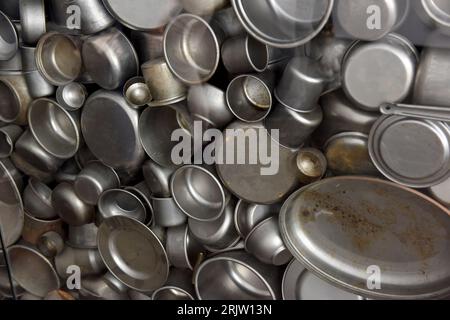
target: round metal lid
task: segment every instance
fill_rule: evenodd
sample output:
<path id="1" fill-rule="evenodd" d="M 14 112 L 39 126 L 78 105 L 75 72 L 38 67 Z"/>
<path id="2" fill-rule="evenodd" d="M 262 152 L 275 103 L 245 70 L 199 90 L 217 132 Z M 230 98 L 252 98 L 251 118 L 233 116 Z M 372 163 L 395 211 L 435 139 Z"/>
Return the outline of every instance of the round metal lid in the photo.
<path id="1" fill-rule="evenodd" d="M 82 112 L 81 125 L 83 136 L 87 145 L 96 158 L 97 158 L 107 165 L 116 168 L 128 169 L 137 167 L 145 159 L 145 152 L 141 145 L 138 131 L 139 111 L 130 107 L 121 94 L 116 92 L 100 90 L 89 97 Z"/>
<path id="2" fill-rule="evenodd" d="M 351 0 L 339 0 L 336 9 L 336 15 L 339 23 L 346 33 L 353 38 L 369 41 L 379 40 L 393 29 L 399 16 L 401 18 L 400 5 L 398 1 L 386 0 L 361 0 L 357 1 Z M 379 27 L 369 28 L 368 22 L 368 10 L 372 7 L 376 7 L 379 13 L 380 21 Z M 408 1 L 399 1 L 403 3 Z"/>
<path id="3" fill-rule="evenodd" d="M 169 262 L 164 247 L 156 235 L 148 228 L 143 224 L 131 218 L 120 216 L 115 216 L 105 220 L 99 228 L 97 240 L 99 252 L 109 271 L 119 280 L 129 287 L 135 290 L 147 292 L 152 291 L 162 286 L 166 282 L 169 272 Z"/>
<path id="4" fill-rule="evenodd" d="M 216 164 L 217 173 L 226 187 L 239 198 L 251 203 L 264 204 L 271 204 L 279 202 L 298 186 L 300 182 L 298 178 L 298 170 L 296 164 L 296 153 L 290 149 L 281 146 L 271 138 L 261 123 L 255 123 L 249 124 L 238 121 L 231 124 L 225 131 L 223 139 L 223 144 L 218 144 L 216 155 L 223 155 Z M 245 155 L 245 164 L 240 164 L 235 159 L 234 163 L 226 163 L 227 152 L 236 154 Z M 247 143 L 243 144 L 239 142 L 241 135 L 237 132 L 242 132 L 246 135 L 259 137 L 257 144 Z M 263 164 L 259 155 L 263 152 L 271 152 L 272 151 L 271 157 L 264 160 L 272 160 L 271 164 Z M 250 163 L 251 158 L 256 159 L 256 162 Z M 278 151 L 278 158 L 273 151 Z"/>
<path id="5" fill-rule="evenodd" d="M 160 28 L 166 25 L 170 20 L 176 16 L 182 11 L 183 7 L 179 0 L 167 0 L 163 1 L 157 0 L 130 0 L 126 1 L 120 0 L 102 0 L 105 6 L 112 16 L 122 24 L 131 29 L 142 31 L 148 31 Z"/>
<path id="6" fill-rule="evenodd" d="M 3 238 L 5 242 L 5 246 L 7 247 L 16 242 L 20 238 L 24 224 L 24 213 L 21 194 L 11 173 L 14 168 L 8 169 L 9 162 L 0 161 L 0 226 L 2 229 Z"/>
<path id="7" fill-rule="evenodd" d="M 388 102 L 394 103 L 403 101 L 409 95 L 414 83 L 415 76 L 418 59 L 417 51 L 407 40 L 400 36 L 394 34 L 390 34 L 381 40 L 374 42 L 366 43 L 359 41 L 355 42 L 348 50 L 343 60 L 342 71 L 342 76 L 343 88 L 348 97 L 362 108 L 369 111 L 378 111 L 380 104 Z"/>
<path id="8" fill-rule="evenodd" d="M 284 300 L 363 300 L 364 298 L 336 287 L 319 278 L 305 268 L 301 263 L 294 259 L 287 267 L 282 280 L 282 295 Z"/>
<path id="9" fill-rule="evenodd" d="M 334 2 L 334 0 L 264 0 L 256 1 L 232 0 L 232 4 L 237 16 L 246 30 L 255 38 L 262 42 L 275 47 L 286 48 L 298 47 L 314 38 L 323 28 L 327 22 L 331 14 Z"/>
<path id="10" fill-rule="evenodd" d="M 450 129 L 448 125 L 442 122 L 417 119 L 394 116 L 383 116 L 373 126 L 369 139 L 369 150 L 370 156 L 376 167 L 388 178 L 393 181 L 410 187 L 419 188 L 426 188 L 441 183 L 450 177 Z"/>
<path id="11" fill-rule="evenodd" d="M 286 245 L 298 260 L 317 276 L 343 289 L 368 297 L 387 299 L 435 299 L 448 296 L 450 292 L 450 250 L 450 211 L 421 193 L 384 180 L 362 177 L 338 177 L 324 180 L 305 187 L 293 194 L 284 204 L 280 214 L 280 230 Z"/>

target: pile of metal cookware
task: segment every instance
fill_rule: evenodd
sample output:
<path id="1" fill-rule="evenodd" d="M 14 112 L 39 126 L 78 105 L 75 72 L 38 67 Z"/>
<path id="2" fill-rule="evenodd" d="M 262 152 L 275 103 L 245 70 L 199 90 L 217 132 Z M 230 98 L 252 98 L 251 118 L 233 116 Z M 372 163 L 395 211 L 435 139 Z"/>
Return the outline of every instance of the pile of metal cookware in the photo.
<path id="1" fill-rule="evenodd" d="M 450 296 L 450 118 L 450 2 L 433 0 L 133 0 L 0 0 L 0 217 L 2 240 L 0 259 L 0 294 L 2 298 L 63 300 L 82 299 L 184 300 L 203 299 L 299 299 L 441 299 Z M 214 147 L 214 153 L 255 161 L 206 163 L 201 156 Z M 183 148 L 181 163 L 173 160 L 181 139 L 193 148 Z M 198 124 L 217 138 L 198 141 Z M 233 132 L 254 134 L 257 139 L 245 144 Z"/>

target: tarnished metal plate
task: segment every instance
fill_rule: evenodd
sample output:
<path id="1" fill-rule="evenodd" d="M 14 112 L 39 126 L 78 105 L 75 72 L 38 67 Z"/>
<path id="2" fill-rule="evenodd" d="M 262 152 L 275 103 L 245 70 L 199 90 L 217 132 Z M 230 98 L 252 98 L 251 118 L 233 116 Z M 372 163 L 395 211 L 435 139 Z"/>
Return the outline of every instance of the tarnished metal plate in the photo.
<path id="1" fill-rule="evenodd" d="M 450 211 L 419 192 L 378 179 L 361 177 L 339 177 L 323 180 L 303 188 L 292 195 L 284 204 L 280 214 L 280 229 L 286 245 L 297 259 L 318 276 L 342 288 L 364 296 L 387 299 L 431 299 L 449 296 L 450 289 Z"/>

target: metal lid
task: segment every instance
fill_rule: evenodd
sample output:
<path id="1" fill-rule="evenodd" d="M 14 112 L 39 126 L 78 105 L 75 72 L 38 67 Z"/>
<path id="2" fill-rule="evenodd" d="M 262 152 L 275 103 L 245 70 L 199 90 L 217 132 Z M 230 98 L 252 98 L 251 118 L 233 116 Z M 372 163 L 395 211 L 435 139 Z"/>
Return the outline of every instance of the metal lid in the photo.
<path id="1" fill-rule="evenodd" d="M 123 283 L 134 290 L 143 291 L 152 291 L 162 286 L 166 282 L 169 272 L 169 264 L 167 256 L 163 246 L 157 236 L 148 228 L 143 224 L 131 218 L 120 216 L 115 216 L 105 220 L 99 228 L 97 241 L 100 254 L 107 267 L 112 274 Z"/>
<path id="2" fill-rule="evenodd" d="M 89 148 L 96 157 L 107 165 L 116 168 L 124 168 L 124 169 L 137 167 L 144 159 L 145 153 L 140 143 L 138 130 L 139 112 L 135 109 L 131 108 L 120 93 L 109 91 L 100 90 L 89 97 L 83 109 L 81 120 L 81 126 L 84 138 Z"/>
<path id="3" fill-rule="evenodd" d="M 336 12 L 336 16 L 339 23 L 346 33 L 353 38 L 369 41 L 372 41 L 380 39 L 393 30 L 398 18 L 401 17 L 400 6 L 399 1 L 385 0 L 360 0 L 356 1 L 352 0 L 341 0 L 337 2 Z M 379 25 L 373 27 L 369 25 L 368 17 L 371 16 L 368 14 L 370 7 L 376 7 L 378 11 L 381 20 Z M 400 2 L 409 2 L 407 1 L 401 0 Z"/>
<path id="4" fill-rule="evenodd" d="M 298 261 L 294 259 L 287 267 L 282 280 L 282 295 L 284 300 L 363 300 L 364 298 L 336 287 L 315 276 L 312 272 L 310 272 Z"/>
<path id="5" fill-rule="evenodd" d="M 384 180 L 364 177 L 339 177 L 323 180 L 303 188 L 291 196 L 284 204 L 280 214 L 280 229 L 285 243 L 296 259 L 316 275 L 334 285 L 362 296 L 385 299 L 436 299 L 448 296 L 450 292 L 450 270 L 448 266 L 450 262 L 450 211 L 422 193 Z"/>
<path id="6" fill-rule="evenodd" d="M 376 167 L 387 177 L 393 181 L 408 186 L 418 188 L 426 188 L 440 183 L 450 177 L 450 129 L 448 125 L 442 122 L 401 117 L 397 116 L 383 116 L 374 125 L 371 132 L 369 140 L 369 149 L 370 155 Z"/>
<path id="7" fill-rule="evenodd" d="M 102 0 L 105 6 L 112 16 L 122 24 L 131 29 L 143 31 L 148 31 L 160 28 L 166 25 L 172 18 L 176 16 L 182 11 L 183 7 L 179 0 L 167 0 L 163 1 L 157 0 L 134 0 L 131 2 L 120 0 Z"/>
<path id="8" fill-rule="evenodd" d="M 254 37 L 262 42 L 275 47 L 286 48 L 297 47 L 309 41 L 313 38 L 322 30 L 331 14 L 334 2 L 334 0 L 266 0 L 254 1 L 232 0 L 232 4 L 236 14 L 246 30 Z"/>
<path id="9" fill-rule="evenodd" d="M 390 34 L 381 40 L 375 42 L 367 43 L 359 41 L 355 42 L 348 50 L 343 60 L 342 71 L 342 80 L 344 90 L 348 97 L 362 108 L 369 111 L 377 111 L 381 104 L 387 102 L 401 102 L 408 96 L 413 86 L 415 77 L 417 63 L 419 58 L 416 50 L 412 44 L 406 39 L 396 34 Z"/>

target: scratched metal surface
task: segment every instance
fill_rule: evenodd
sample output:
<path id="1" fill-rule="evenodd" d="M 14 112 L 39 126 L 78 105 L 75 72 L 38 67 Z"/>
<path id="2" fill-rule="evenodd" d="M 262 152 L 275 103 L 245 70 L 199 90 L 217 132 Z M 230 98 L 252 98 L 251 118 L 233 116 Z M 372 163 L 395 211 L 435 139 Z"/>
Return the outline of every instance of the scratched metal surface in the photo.
<path id="1" fill-rule="evenodd" d="M 318 276 L 340 287 L 368 297 L 388 299 L 433 299 L 448 296 L 450 292 L 450 219 L 449 211 L 439 204 L 416 191 L 398 186 L 392 183 L 372 178 L 356 177 L 338 177 L 324 180 L 303 188 L 292 195 L 283 206 L 280 215 L 280 227 L 285 243 L 297 259 Z M 380 269 L 380 289 L 369 289 L 368 280 L 373 284 L 370 272 L 375 265 Z"/>

